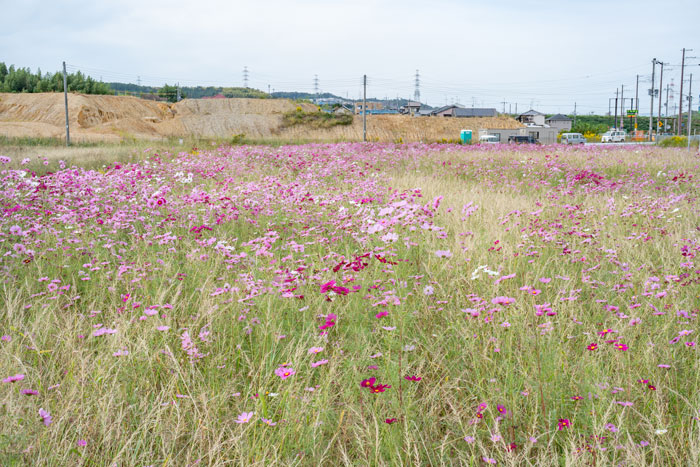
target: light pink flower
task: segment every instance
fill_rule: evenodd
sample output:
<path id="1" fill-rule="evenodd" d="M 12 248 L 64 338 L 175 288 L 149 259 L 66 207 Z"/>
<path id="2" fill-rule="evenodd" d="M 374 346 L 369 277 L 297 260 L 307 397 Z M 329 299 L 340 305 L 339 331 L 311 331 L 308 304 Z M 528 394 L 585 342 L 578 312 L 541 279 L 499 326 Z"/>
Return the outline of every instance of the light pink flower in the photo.
<path id="1" fill-rule="evenodd" d="M 235 421 L 235 423 L 242 424 L 248 423 L 251 419 L 254 414 L 254 412 L 242 412 Z"/>

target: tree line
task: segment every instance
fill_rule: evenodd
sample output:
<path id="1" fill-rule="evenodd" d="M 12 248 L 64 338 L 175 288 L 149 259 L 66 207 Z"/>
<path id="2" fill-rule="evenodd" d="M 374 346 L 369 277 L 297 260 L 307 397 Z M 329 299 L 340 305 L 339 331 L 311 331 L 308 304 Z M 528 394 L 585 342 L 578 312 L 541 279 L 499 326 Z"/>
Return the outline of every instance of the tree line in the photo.
<path id="1" fill-rule="evenodd" d="M 13 65 L 7 66 L 4 62 L 0 62 L 0 92 L 23 93 L 58 92 L 63 92 L 63 76 L 61 72 L 49 73 L 43 73 L 38 68 L 35 74 L 28 68 L 17 68 Z M 96 80 L 79 72 L 67 74 L 67 83 L 69 91 L 87 94 L 114 94 L 114 92 L 107 83 Z"/>

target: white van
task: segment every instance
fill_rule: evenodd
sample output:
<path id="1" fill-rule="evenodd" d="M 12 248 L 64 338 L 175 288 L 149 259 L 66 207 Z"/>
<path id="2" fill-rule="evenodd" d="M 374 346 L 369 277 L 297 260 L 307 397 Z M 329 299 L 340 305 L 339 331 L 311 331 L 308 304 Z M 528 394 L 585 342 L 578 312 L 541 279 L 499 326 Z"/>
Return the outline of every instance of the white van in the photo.
<path id="1" fill-rule="evenodd" d="M 561 136 L 561 144 L 582 144 L 586 143 L 586 138 L 580 133 L 563 133 Z"/>
<path id="2" fill-rule="evenodd" d="M 626 133 L 622 130 L 610 130 L 602 135 L 601 140 L 602 143 L 611 142 L 625 142 L 626 138 Z"/>
<path id="3" fill-rule="evenodd" d="M 499 143 L 500 141 L 500 135 L 496 135 L 484 134 L 486 135 L 481 135 L 479 138 L 479 143 Z"/>

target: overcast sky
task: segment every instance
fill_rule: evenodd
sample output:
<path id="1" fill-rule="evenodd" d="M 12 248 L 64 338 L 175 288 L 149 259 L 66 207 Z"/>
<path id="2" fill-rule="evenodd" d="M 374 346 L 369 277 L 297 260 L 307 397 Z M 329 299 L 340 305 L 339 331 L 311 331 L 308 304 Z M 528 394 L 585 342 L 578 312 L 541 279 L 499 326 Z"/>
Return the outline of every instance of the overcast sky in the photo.
<path id="1" fill-rule="evenodd" d="M 470 1 L 450 0 L 258 0 L 200 1 L 168 0 L 0 0 L 0 62 L 45 71 L 57 71 L 65 59 L 71 71 L 78 69 L 100 80 L 149 84 L 242 86 L 244 65 L 249 69 L 249 86 L 265 90 L 313 91 L 315 74 L 321 91 L 357 99 L 361 94 L 362 74 L 368 75 L 368 97 L 413 97 L 416 73 L 419 69 L 421 100 L 433 105 L 458 102 L 466 106 L 493 107 L 520 112 L 532 107 L 545 112 L 572 113 L 576 101 L 579 113 L 606 113 L 617 88 L 625 84 L 625 98 L 634 96 L 636 75 L 640 76 L 640 113 L 648 113 L 652 57 L 669 63 L 664 72 L 664 87 L 674 79 L 677 107 L 682 47 L 696 49 L 687 55 L 700 57 L 700 0 L 635 1 L 571 0 Z M 695 103 L 700 93 L 700 59 L 690 59 L 688 71 L 693 71 Z"/>

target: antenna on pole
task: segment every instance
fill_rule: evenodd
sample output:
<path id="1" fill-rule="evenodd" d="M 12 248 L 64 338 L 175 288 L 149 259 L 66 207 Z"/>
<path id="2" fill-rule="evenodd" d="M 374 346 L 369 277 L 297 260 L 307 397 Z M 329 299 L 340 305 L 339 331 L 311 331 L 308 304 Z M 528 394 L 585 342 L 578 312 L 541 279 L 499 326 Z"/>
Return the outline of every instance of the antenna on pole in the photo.
<path id="1" fill-rule="evenodd" d="M 420 102 L 420 79 L 419 70 L 416 70 L 415 79 L 414 101 L 419 102 Z"/>
<path id="2" fill-rule="evenodd" d="M 248 80 L 249 72 L 247 66 L 244 66 L 243 73 L 243 83 L 245 88 L 248 88 Z"/>

